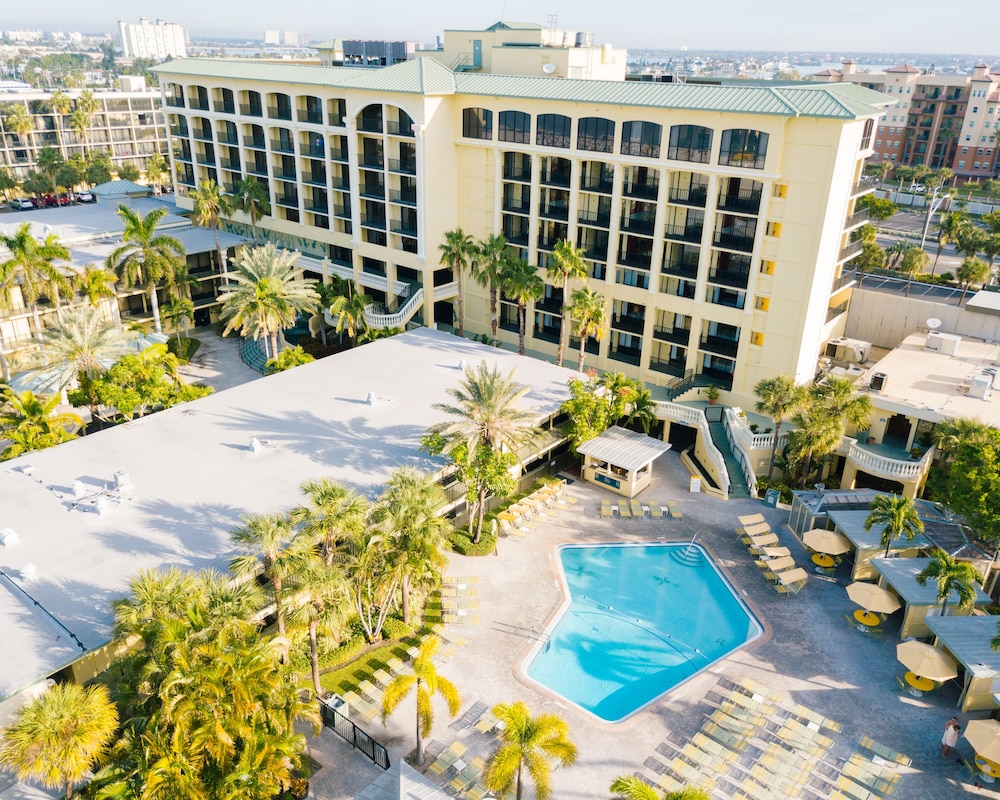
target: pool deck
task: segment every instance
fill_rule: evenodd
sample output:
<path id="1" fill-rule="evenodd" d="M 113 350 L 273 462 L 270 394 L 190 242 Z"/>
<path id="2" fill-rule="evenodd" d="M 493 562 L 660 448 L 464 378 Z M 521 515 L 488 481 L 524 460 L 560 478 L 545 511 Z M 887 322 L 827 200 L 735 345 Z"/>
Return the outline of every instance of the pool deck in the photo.
<path id="1" fill-rule="evenodd" d="M 808 565 L 808 555 L 787 528 L 788 510 L 768 508 L 755 499 L 722 501 L 686 492 L 689 476 L 674 452 L 668 452 L 655 463 L 653 483 L 638 499 L 678 502 L 683 519 L 636 519 L 600 518 L 599 500 L 612 497 L 608 491 L 576 480 L 566 491 L 579 501 L 519 540 L 502 538 L 496 557 L 474 558 L 451 555 L 450 574 L 478 576 L 482 623 L 448 627 L 471 641 L 439 669 L 457 684 L 463 698 L 463 713 L 476 702 L 490 704 L 524 700 L 534 714 L 552 711 L 567 720 L 579 753 L 577 763 L 553 773 L 553 794 L 561 800 L 607 799 L 607 787 L 616 776 L 638 772 L 655 777 L 643 764 L 669 736 L 674 741 L 692 738 L 713 710 L 705 698 L 713 691 L 721 692 L 720 677 L 736 682 L 748 677 L 784 695 L 783 708 L 801 704 L 843 725 L 826 759 L 834 764 L 856 751 L 859 739 L 865 735 L 913 759 L 892 795 L 893 800 L 932 800 L 974 792 L 979 796 L 1000 797 L 1000 793 L 963 784 L 957 757 L 972 759 L 972 749 L 963 738 L 949 760 L 941 758 L 939 744 L 945 722 L 957 711 L 958 688 L 953 683 L 919 699 L 897 692 L 897 678 L 905 672 L 895 659 L 899 622 L 891 616 L 880 635 L 863 634 L 843 619 L 855 609 L 843 588 L 850 580 L 843 564 L 833 581 L 822 580 L 809 569 L 810 580 L 797 596 L 782 597 L 767 583 L 734 532 L 738 515 L 761 512 L 802 567 Z M 635 716 L 617 725 L 602 723 L 522 678 L 522 665 L 537 635 L 550 621 L 563 599 L 556 575 L 556 546 L 564 543 L 688 541 L 695 533 L 765 627 L 765 635 L 689 681 Z M 352 796 L 370 780 L 370 765 L 361 755 L 348 752 L 327 732 L 314 741 L 314 755 L 322 762 L 338 765 L 316 781 L 313 796 L 325 800 Z M 393 762 L 413 750 L 413 699 L 406 700 L 384 727 L 378 722 L 362 726 L 388 747 Z M 436 699 L 432 740 L 445 744 L 479 734 L 471 728 L 456 731 L 441 701 Z M 798 796 L 808 798 L 827 796 L 811 785 Z M 962 724 L 988 714 L 958 715 Z M 712 797 L 728 797 L 728 793 L 715 789 Z"/>

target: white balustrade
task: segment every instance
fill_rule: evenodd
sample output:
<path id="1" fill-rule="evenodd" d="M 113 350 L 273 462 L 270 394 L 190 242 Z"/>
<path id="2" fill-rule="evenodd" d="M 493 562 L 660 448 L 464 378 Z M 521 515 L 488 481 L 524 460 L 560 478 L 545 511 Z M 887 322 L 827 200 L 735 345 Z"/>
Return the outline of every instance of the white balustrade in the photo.
<path id="1" fill-rule="evenodd" d="M 934 447 L 930 447 L 919 460 L 897 459 L 878 454 L 860 446 L 852 439 L 847 456 L 867 472 L 889 479 L 902 480 L 918 480 L 925 475 L 933 459 Z"/>
<path id="2" fill-rule="evenodd" d="M 458 296 L 458 286 L 457 282 L 452 282 L 450 283 L 434 287 L 434 300 L 438 301 Z"/>
<path id="3" fill-rule="evenodd" d="M 369 327 L 379 329 L 402 328 L 413 316 L 420 307 L 423 300 L 423 289 L 419 288 L 403 307 L 396 312 L 390 314 L 377 312 L 374 305 L 367 306 L 364 311 L 366 323 Z"/>
<path id="4" fill-rule="evenodd" d="M 730 487 L 728 472 L 723 455 L 715 445 L 712 439 L 708 423 L 702 410 L 690 407 L 663 401 L 658 401 L 655 405 L 655 413 L 658 418 L 680 422 L 690 426 L 697 427 L 705 447 L 708 459 L 716 471 L 722 484 L 720 488 L 724 495 L 728 495 Z"/>

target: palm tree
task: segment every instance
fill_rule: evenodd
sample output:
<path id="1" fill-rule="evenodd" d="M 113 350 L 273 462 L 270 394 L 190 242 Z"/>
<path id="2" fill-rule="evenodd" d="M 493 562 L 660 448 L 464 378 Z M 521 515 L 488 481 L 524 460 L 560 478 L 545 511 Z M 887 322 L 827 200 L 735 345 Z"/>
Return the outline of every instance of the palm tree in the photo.
<path id="1" fill-rule="evenodd" d="M 608 323 L 605 311 L 605 297 L 585 286 L 573 292 L 567 311 L 574 321 L 574 330 L 580 341 L 578 363 L 578 371 L 583 373 L 586 354 L 586 346 L 588 339 L 592 337 L 599 342 L 603 339 L 608 329 Z"/>
<path id="2" fill-rule="evenodd" d="M 534 268 L 525 259 L 510 259 L 504 272 L 502 287 L 505 295 L 515 300 L 518 307 L 519 329 L 519 355 L 525 355 L 525 314 L 527 303 L 536 301 L 542 297 L 544 292 L 544 284 Z"/>
<path id="3" fill-rule="evenodd" d="M 90 305 L 96 307 L 100 306 L 101 302 L 115 297 L 117 277 L 114 273 L 97 264 L 86 266 L 83 271 L 76 274 L 73 279 L 76 290 L 85 297 Z"/>
<path id="4" fill-rule="evenodd" d="M 564 239 L 556 243 L 549 265 L 546 271 L 546 277 L 554 283 L 561 283 L 563 302 L 568 296 L 569 279 L 573 279 L 586 281 L 588 274 L 587 267 L 582 250 L 578 249 L 569 241 Z M 570 314 L 568 305 L 564 307 L 556 361 L 557 367 L 562 365 L 570 324 Z"/>
<path id="5" fill-rule="evenodd" d="M 646 783 L 639 777 L 632 775 L 625 775 L 616 778 L 609 788 L 615 800 L 710 800 L 710 796 L 704 789 L 688 786 L 676 791 L 668 792 L 661 794 L 653 787 Z"/>
<path id="6" fill-rule="evenodd" d="M 16 134 L 25 148 L 31 148 L 30 134 L 35 128 L 34 119 L 24 104 L 14 103 L 9 108 L 4 118 L 4 128 L 9 132 Z"/>
<path id="7" fill-rule="evenodd" d="M 86 130 L 89 144 L 89 132 L 93 126 L 93 116 L 98 110 L 100 105 L 93 93 L 90 89 L 84 89 L 78 97 L 76 101 L 76 109 L 84 118 L 86 122 Z"/>
<path id="8" fill-rule="evenodd" d="M 202 227 L 211 228 L 214 236 L 220 272 L 226 286 L 229 282 L 225 254 L 221 247 L 218 232 L 221 218 L 233 215 L 233 207 L 232 196 L 224 192 L 217 182 L 208 180 L 201 180 L 196 189 L 190 192 L 189 196 L 193 202 L 193 217 L 196 224 Z"/>
<path id="9" fill-rule="evenodd" d="M 450 267 L 454 275 L 457 286 L 456 308 L 458 320 L 458 334 L 464 338 L 463 278 L 463 274 L 476 255 L 476 247 L 472 237 L 464 233 L 460 228 L 445 233 L 445 242 L 438 246 L 441 255 L 440 263 Z"/>
<path id="10" fill-rule="evenodd" d="M 771 482 L 775 463 L 782 424 L 791 415 L 797 412 L 808 401 L 808 393 L 805 387 L 798 386 L 792 376 L 780 375 L 774 378 L 761 380 L 754 388 L 755 395 L 760 398 L 755 407 L 757 412 L 769 416 L 774 424 L 774 433 L 767 477 L 767 482 Z"/>
<path id="11" fill-rule="evenodd" d="M 158 223 L 167 213 L 166 208 L 155 208 L 144 215 L 123 204 L 118 206 L 117 213 L 123 220 L 122 244 L 109 255 L 106 261 L 107 268 L 113 271 L 123 283 L 130 287 L 141 288 L 148 292 L 156 331 L 161 334 L 162 330 L 157 294 L 158 285 L 165 280 L 170 281 L 185 265 L 185 252 L 182 244 L 175 237 L 157 232 Z"/>
<path id="12" fill-rule="evenodd" d="M 238 210 L 248 215 L 251 221 L 254 241 L 257 241 L 257 224 L 263 216 L 270 214 L 271 210 L 267 188 L 252 175 L 239 180 L 233 193 L 234 207 Z"/>
<path id="13" fill-rule="evenodd" d="M 339 565 L 331 567 L 315 554 L 312 554 L 297 575 L 297 587 L 305 600 L 289 613 L 293 623 L 304 623 L 308 632 L 313 688 L 318 698 L 324 691 L 320 681 L 319 654 L 319 634 L 332 636 L 335 643 L 339 643 L 347 626 L 351 613 L 350 592 L 344 573 Z"/>
<path id="14" fill-rule="evenodd" d="M 836 421 L 814 401 L 798 410 L 791 418 L 796 428 L 788 433 L 787 459 L 784 468 L 786 479 L 800 468 L 800 484 L 803 488 L 808 482 L 813 461 L 817 460 L 834 451 L 842 439 L 843 433 Z"/>
<path id="15" fill-rule="evenodd" d="M 498 298 L 506 263 L 510 256 L 509 244 L 503 235 L 496 234 L 479 243 L 477 257 L 473 259 L 470 265 L 470 271 L 474 278 L 480 285 L 488 288 L 489 292 L 492 344 L 497 346 L 498 316 Z"/>
<path id="16" fill-rule="evenodd" d="M 935 445 L 946 456 L 953 455 L 960 445 L 967 443 L 985 443 L 989 438 L 992 427 L 978 418 L 966 418 L 949 418 L 935 425 L 932 434 Z"/>
<path id="17" fill-rule="evenodd" d="M 512 374 L 503 377 L 498 368 L 490 368 L 484 361 L 474 367 L 466 367 L 464 380 L 458 387 L 447 390 L 455 402 L 434 404 L 434 408 L 445 413 L 451 419 L 431 427 L 429 432 L 440 437 L 445 443 L 441 451 L 448 455 L 463 447 L 470 461 L 474 461 L 480 448 L 492 453 L 516 454 L 520 447 L 531 441 L 536 435 L 533 412 L 517 406 L 530 389 L 515 382 Z M 479 481 L 474 543 L 480 540 L 488 486 L 485 481 Z M 470 508 L 470 527 L 473 512 Z"/>
<path id="18" fill-rule="evenodd" d="M 551 793 L 551 761 L 557 761 L 563 766 L 571 765 L 576 760 L 577 748 L 569 738 L 569 728 L 564 720 L 553 714 L 544 714 L 532 718 L 523 700 L 494 707 L 493 713 L 502 724 L 501 743 L 488 761 L 485 783 L 489 790 L 506 794 L 515 789 L 515 800 L 521 800 L 523 789 L 523 773 L 525 769 L 534 784 L 536 800 L 547 800 Z"/>
<path id="19" fill-rule="evenodd" d="M 129 581 L 129 588 L 125 597 L 112 600 L 111 605 L 114 617 L 114 636 L 121 639 L 137 636 L 143 639 L 146 646 L 151 646 L 156 630 L 169 617 L 182 615 L 190 602 L 195 591 L 196 579 L 195 574 L 177 567 L 165 569 L 142 570 Z"/>
<path id="20" fill-rule="evenodd" d="M 960 282 L 963 288 L 963 293 L 960 300 L 960 304 L 965 301 L 969 288 L 976 283 L 985 284 L 989 277 L 990 271 L 988 265 L 983 261 L 977 258 L 969 256 L 965 259 L 956 271 L 955 275 L 956 279 Z"/>
<path id="21" fill-rule="evenodd" d="M 0 763 L 13 769 L 20 780 L 38 780 L 46 787 L 64 787 L 66 800 L 72 797 L 74 785 L 84 779 L 112 740 L 117 728 L 118 714 L 106 687 L 100 684 L 87 687 L 72 683 L 54 685 L 36 699 L 19 710 L 14 724 L 4 732 L 4 745 L 0 753 Z"/>
<path id="22" fill-rule="evenodd" d="M 964 609 L 970 607 L 975 602 L 977 584 L 981 584 L 982 576 L 972 563 L 956 560 L 939 548 L 932 554 L 930 563 L 915 577 L 920 586 L 925 586 L 929 578 L 937 582 L 937 599 L 940 603 L 940 616 L 944 616 L 947 604 L 952 592 L 956 592 L 958 596 L 957 608 Z"/>
<path id="23" fill-rule="evenodd" d="M 145 169 L 147 180 L 159 189 L 163 177 L 168 171 L 168 164 L 165 158 L 160 152 L 156 151 L 149 156 L 146 161 Z"/>
<path id="24" fill-rule="evenodd" d="M 278 354 L 280 330 L 293 326 L 300 313 L 315 311 L 320 297 L 315 288 L 315 281 L 303 281 L 296 278 L 297 253 L 279 249 L 273 244 L 247 249 L 241 258 L 235 262 L 236 270 L 233 276 L 234 287 L 218 296 L 222 306 L 220 318 L 226 322 L 224 334 L 238 328 L 244 337 L 252 336 L 256 340 L 263 338 L 265 342 L 265 352 L 268 358 L 275 358 Z"/>
<path id="25" fill-rule="evenodd" d="M 89 141 L 89 133 L 91 126 L 91 118 L 77 107 L 69 116 L 69 127 L 77 136 L 84 147 L 85 152 Z"/>
<path id="26" fill-rule="evenodd" d="M 373 303 L 369 296 L 349 290 L 349 294 L 336 296 L 331 303 L 328 310 L 330 316 L 337 319 L 335 329 L 337 333 L 341 334 L 346 331 L 349 338 L 356 344 L 360 336 L 369 329 L 365 312 L 366 308 Z"/>
<path id="27" fill-rule="evenodd" d="M 46 176 L 50 182 L 52 192 L 56 193 L 58 189 L 56 177 L 56 173 L 58 169 L 64 162 L 63 158 L 58 149 L 50 146 L 45 146 L 40 149 L 36 157 L 36 164 L 40 172 Z"/>
<path id="28" fill-rule="evenodd" d="M 50 297 L 59 310 L 59 290 L 70 292 L 70 283 L 62 271 L 52 263 L 57 260 L 70 261 L 70 254 L 67 248 L 61 244 L 57 235 L 51 232 L 41 242 L 31 234 L 31 222 L 21 223 L 13 235 L 0 234 L 0 244 L 9 251 L 9 258 L 0 264 L 0 287 L 6 294 L 17 284 L 24 302 L 30 307 L 36 339 L 42 344 L 42 330 L 38 302 L 43 297 Z"/>
<path id="29" fill-rule="evenodd" d="M 436 480 L 415 468 L 403 466 L 396 469 L 390 476 L 378 501 L 373 507 L 371 517 L 377 532 L 387 540 L 400 575 L 401 605 L 404 624 L 410 624 L 410 594 L 412 583 L 430 581 L 436 578 L 446 561 L 442 554 L 449 546 L 447 534 L 452 525 L 438 514 L 447 503 L 444 492 Z"/>
<path id="30" fill-rule="evenodd" d="M 350 542 L 357 542 L 365 532 L 369 506 L 367 499 L 353 490 L 329 478 L 305 481 L 300 488 L 307 497 L 307 504 L 291 510 L 291 519 L 304 535 L 320 546 L 324 562 L 329 566 L 333 564 L 341 545 Z"/>
<path id="31" fill-rule="evenodd" d="M 923 248 L 917 245 L 912 245 L 905 248 L 900 266 L 900 270 L 907 275 L 906 296 L 908 297 L 910 292 L 912 281 L 915 274 L 923 272 L 927 267 L 930 260 L 929 256 Z"/>
<path id="32" fill-rule="evenodd" d="M 61 399 L 58 393 L 47 398 L 37 395 L 31 391 L 17 392 L 8 386 L 2 386 L 0 400 L 3 404 L 0 410 L 0 431 L 8 443 L 0 454 L 0 461 L 8 460 L 26 453 L 44 449 L 78 437 L 66 428 L 72 424 L 83 428 L 83 421 L 77 414 L 69 412 L 55 413 Z"/>
<path id="33" fill-rule="evenodd" d="M 382 702 L 382 723 L 413 690 L 416 695 L 416 765 L 423 765 L 423 739 L 430 734 L 433 726 L 433 708 L 432 701 L 435 695 L 439 695 L 446 701 L 450 717 L 456 716 L 462 706 L 459 691 L 452 682 L 439 674 L 433 660 L 441 641 L 435 636 L 427 636 L 420 645 L 419 652 L 412 662 L 412 673 L 406 673 L 396 676 L 386 688 Z"/>
<path id="34" fill-rule="evenodd" d="M 879 541 L 885 548 L 884 556 L 887 557 L 893 541 L 905 535 L 908 541 L 912 541 L 916 535 L 923 532 L 924 526 L 912 497 L 882 494 L 875 497 L 871 503 L 870 512 L 864 523 L 865 530 L 869 532 L 874 525 L 884 525 Z"/>
<path id="35" fill-rule="evenodd" d="M 164 308 L 163 315 L 174 328 L 177 344 L 177 352 L 179 357 L 184 357 L 181 345 L 181 330 L 187 330 L 190 321 L 193 317 L 195 309 L 193 301 L 187 297 L 171 295 Z"/>
<path id="36" fill-rule="evenodd" d="M 299 570 L 307 563 L 310 551 L 305 539 L 295 539 L 293 527 L 289 516 L 280 514 L 255 514 L 244 516 L 241 527 L 231 532 L 231 540 L 241 548 L 242 553 L 231 562 L 231 571 L 238 576 L 255 576 L 259 570 L 272 583 L 278 635 L 285 636 L 285 610 L 283 592 L 285 579 Z"/>

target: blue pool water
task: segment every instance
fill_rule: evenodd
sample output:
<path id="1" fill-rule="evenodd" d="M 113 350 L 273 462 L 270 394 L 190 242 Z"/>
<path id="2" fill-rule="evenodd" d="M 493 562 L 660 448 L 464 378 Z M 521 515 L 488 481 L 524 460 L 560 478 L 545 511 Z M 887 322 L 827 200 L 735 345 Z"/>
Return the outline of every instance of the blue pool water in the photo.
<path id="1" fill-rule="evenodd" d="M 527 667 L 527 676 L 605 721 L 618 722 L 762 633 L 762 629 L 701 546 L 683 544 L 564 546 L 558 553 L 571 600 L 553 627 L 534 650 Z"/>

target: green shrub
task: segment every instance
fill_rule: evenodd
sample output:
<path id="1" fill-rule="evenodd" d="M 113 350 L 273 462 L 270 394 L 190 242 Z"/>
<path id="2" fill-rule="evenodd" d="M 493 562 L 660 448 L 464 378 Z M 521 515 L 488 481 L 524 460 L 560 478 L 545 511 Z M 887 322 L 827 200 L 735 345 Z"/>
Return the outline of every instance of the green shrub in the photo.
<path id="1" fill-rule="evenodd" d="M 468 556 L 481 556 L 492 555 L 496 550 L 496 538 L 492 531 L 492 526 L 489 517 L 484 522 L 482 535 L 478 543 L 473 543 L 471 535 L 467 529 L 455 529 L 450 537 L 453 550 L 460 554 Z"/>
<path id="2" fill-rule="evenodd" d="M 414 634 L 413 627 L 405 623 L 400 618 L 392 617 L 388 617 L 383 624 L 382 633 L 382 638 L 389 640 L 396 640 L 405 638 Z"/>
<path id="3" fill-rule="evenodd" d="M 181 336 L 180 341 L 180 348 L 178 348 L 177 336 L 171 336 L 167 343 L 167 347 L 168 351 L 177 357 L 179 362 L 183 364 L 190 360 L 198 350 L 201 344 L 201 340 Z"/>
<path id="4" fill-rule="evenodd" d="M 766 479 L 761 478 L 757 480 L 758 493 L 760 497 L 764 497 L 766 491 L 770 488 L 777 489 L 780 493 L 780 502 L 788 504 L 792 503 L 792 488 L 781 482 L 777 481 L 773 481 L 769 484 Z"/>

